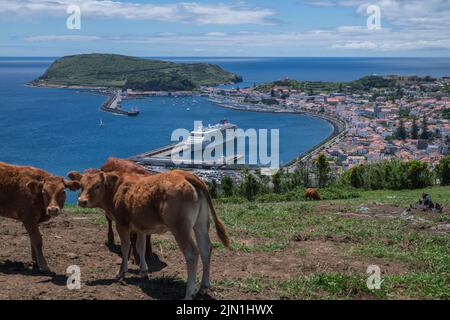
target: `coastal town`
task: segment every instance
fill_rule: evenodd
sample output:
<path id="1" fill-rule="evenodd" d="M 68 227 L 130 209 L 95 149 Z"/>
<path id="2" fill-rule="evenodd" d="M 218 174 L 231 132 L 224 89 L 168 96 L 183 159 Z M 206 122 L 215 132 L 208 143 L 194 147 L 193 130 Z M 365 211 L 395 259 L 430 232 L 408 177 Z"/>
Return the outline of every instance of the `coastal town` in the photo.
<path id="1" fill-rule="evenodd" d="M 429 78 L 391 76 L 387 77 L 370 76 L 377 81 L 380 79 L 392 81 L 397 85 L 386 88 L 378 88 L 374 86 L 368 90 L 353 90 L 342 85 L 336 87 L 346 92 L 324 92 L 324 85 L 305 87 L 298 81 L 286 79 L 268 85 L 229 89 L 203 88 L 203 95 L 220 106 L 247 111 L 299 113 L 305 113 L 324 118 L 335 125 L 335 133 L 326 141 L 298 159 L 314 158 L 320 153 L 325 153 L 332 167 L 338 170 L 346 170 L 356 165 L 395 158 L 406 161 L 419 160 L 434 166 L 445 156 L 449 154 L 450 136 L 449 110 L 450 106 L 450 78 L 433 79 Z"/>

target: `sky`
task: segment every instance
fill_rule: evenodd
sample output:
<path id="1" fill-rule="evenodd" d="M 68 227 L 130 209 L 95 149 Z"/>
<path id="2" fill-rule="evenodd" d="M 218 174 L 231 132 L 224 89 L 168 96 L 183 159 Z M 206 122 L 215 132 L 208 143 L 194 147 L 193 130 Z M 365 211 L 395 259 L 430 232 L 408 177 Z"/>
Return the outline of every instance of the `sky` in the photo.
<path id="1" fill-rule="evenodd" d="M 240 0 L 185 0 L 179 1 L 145 0 L 0 0 L 0 56 L 47 56 L 54 57 L 73 54 L 100 52 L 152 57 L 305 57 L 338 57 L 345 56 L 358 57 L 450 57 L 450 0 Z M 75 20 L 67 10 L 74 7 L 80 9 L 80 29 L 67 28 L 67 19 L 73 27 Z"/>

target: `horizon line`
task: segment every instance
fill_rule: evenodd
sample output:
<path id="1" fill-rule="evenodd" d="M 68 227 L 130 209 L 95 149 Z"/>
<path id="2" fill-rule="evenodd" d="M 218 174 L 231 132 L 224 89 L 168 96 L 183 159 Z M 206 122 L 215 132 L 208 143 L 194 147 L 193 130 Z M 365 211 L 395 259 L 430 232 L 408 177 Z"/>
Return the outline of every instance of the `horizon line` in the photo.
<path id="1" fill-rule="evenodd" d="M 187 56 L 177 55 L 172 56 L 164 55 L 149 56 L 141 55 L 132 55 L 116 53 L 92 52 L 90 53 L 79 53 L 63 55 L 53 56 L 41 55 L 37 56 L 29 55 L 0 55 L 0 58 L 60 58 L 68 56 L 80 55 L 99 54 L 121 55 L 125 56 L 147 58 L 185 58 L 204 59 L 217 58 L 240 59 L 244 58 L 251 59 L 283 58 L 312 58 L 316 59 L 321 58 L 332 58 L 336 59 L 341 58 L 354 58 L 377 59 L 387 59 L 385 58 L 396 59 L 450 59 L 450 57 L 440 56 L 193 56 L 185 55 Z"/>

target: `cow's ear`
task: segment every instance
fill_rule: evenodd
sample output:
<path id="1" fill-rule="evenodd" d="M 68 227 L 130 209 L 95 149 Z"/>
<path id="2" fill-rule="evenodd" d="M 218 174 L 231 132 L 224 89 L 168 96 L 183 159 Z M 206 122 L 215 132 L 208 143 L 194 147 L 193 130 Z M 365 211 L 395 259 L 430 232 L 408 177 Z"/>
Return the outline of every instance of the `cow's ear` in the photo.
<path id="1" fill-rule="evenodd" d="M 43 182 L 35 180 L 31 180 L 26 184 L 27 188 L 29 188 L 33 193 L 37 194 L 42 192 L 43 186 Z"/>
<path id="2" fill-rule="evenodd" d="M 72 171 L 70 172 L 69 172 L 67 176 L 72 180 L 75 181 L 80 181 L 82 177 L 82 173 L 81 175 L 80 173 L 76 171 Z"/>
<path id="3" fill-rule="evenodd" d="M 70 189 L 71 191 L 75 191 L 80 189 L 81 187 L 81 185 L 79 181 L 74 181 L 64 180 L 64 184 L 66 188 Z"/>
<path id="4" fill-rule="evenodd" d="M 106 185 L 111 188 L 113 188 L 118 180 L 119 180 L 119 177 L 115 174 L 109 173 L 104 175 Z"/>

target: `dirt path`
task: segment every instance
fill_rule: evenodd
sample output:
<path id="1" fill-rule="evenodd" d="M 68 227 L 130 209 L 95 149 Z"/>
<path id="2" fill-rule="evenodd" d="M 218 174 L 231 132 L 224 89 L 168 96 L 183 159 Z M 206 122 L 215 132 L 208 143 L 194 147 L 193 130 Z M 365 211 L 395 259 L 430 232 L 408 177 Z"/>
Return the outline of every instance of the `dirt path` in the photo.
<path id="1" fill-rule="evenodd" d="M 144 282 L 139 278 L 136 266 L 130 265 L 130 273 L 124 283 L 117 282 L 114 277 L 119 267 L 120 259 L 118 255 L 119 246 L 108 248 L 105 244 L 106 227 L 93 223 L 100 215 L 65 214 L 41 226 L 41 231 L 44 237 L 44 252 L 50 267 L 57 275 L 44 275 L 32 268 L 31 264 L 29 239 L 21 224 L 9 219 L 0 219 L 0 299 L 179 299 L 184 296 L 185 286 L 185 266 L 183 256 L 174 245 L 172 235 L 154 236 L 159 242 L 153 247 L 163 262 L 153 263 L 152 268 L 152 279 Z M 210 299 L 240 299 L 281 298 L 276 292 L 255 293 L 237 285 L 232 290 L 219 284 L 222 279 L 241 281 L 256 274 L 264 279 L 285 280 L 295 277 L 320 272 L 365 272 L 367 261 L 345 257 L 340 252 L 353 244 L 345 241 L 311 240 L 299 240 L 293 239 L 285 249 L 275 252 L 246 252 L 238 250 L 228 251 L 221 249 L 213 250 L 212 275 L 213 286 Z M 69 290 L 66 286 L 66 268 L 71 265 L 78 265 L 81 269 L 82 286 L 80 290 Z M 390 273 L 401 273 L 405 271 L 405 266 L 381 261 L 375 261 Z M 258 241 L 258 239 L 232 239 L 241 243 Z M 214 233 L 213 239 L 217 240 Z"/>

